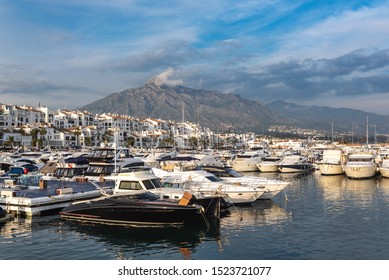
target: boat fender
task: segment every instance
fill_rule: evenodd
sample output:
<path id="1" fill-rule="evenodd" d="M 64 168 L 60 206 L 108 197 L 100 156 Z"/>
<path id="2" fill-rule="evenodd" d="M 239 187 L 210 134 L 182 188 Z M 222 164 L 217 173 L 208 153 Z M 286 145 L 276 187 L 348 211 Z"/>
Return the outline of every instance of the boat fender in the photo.
<path id="1" fill-rule="evenodd" d="M 178 205 L 183 206 L 187 206 L 192 198 L 194 196 L 191 193 L 187 192 L 185 192 L 183 196 L 178 203 Z"/>

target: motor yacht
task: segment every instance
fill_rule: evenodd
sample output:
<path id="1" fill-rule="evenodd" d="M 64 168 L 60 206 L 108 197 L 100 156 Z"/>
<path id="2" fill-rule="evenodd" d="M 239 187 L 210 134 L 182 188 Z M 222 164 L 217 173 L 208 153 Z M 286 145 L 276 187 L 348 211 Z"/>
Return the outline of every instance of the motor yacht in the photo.
<path id="1" fill-rule="evenodd" d="M 161 169 L 153 168 L 153 172 L 161 179 L 163 183 L 179 182 L 180 187 L 195 194 L 198 193 L 208 196 L 216 193 L 222 195 L 227 202 L 234 204 L 248 204 L 256 201 L 259 197 L 265 193 L 265 189 L 247 185 L 243 186 L 237 183 L 225 181 L 211 173 L 201 170 L 181 171 L 167 172 Z"/>
<path id="2" fill-rule="evenodd" d="M 357 154 L 353 154 L 349 155 L 347 161 L 345 165 L 344 170 L 347 176 L 348 177 L 354 179 L 362 179 L 374 177 L 377 173 L 377 166 L 373 155 L 369 153 L 355 153 Z"/>
<path id="3" fill-rule="evenodd" d="M 236 185 L 247 186 L 263 189 L 265 192 L 257 199 L 271 199 L 275 197 L 279 193 L 285 189 L 290 183 L 285 181 L 270 179 L 264 177 L 244 175 L 242 173 L 238 172 L 231 168 L 224 166 L 199 166 L 199 168 L 213 174 L 218 177 L 225 181 Z"/>
<path id="4" fill-rule="evenodd" d="M 186 193 L 189 191 L 192 196 L 190 200 L 194 203 L 198 204 L 204 207 L 207 216 L 219 218 L 221 211 L 229 207 L 228 203 L 224 202 L 222 195 L 216 192 L 204 194 L 204 193 L 193 190 L 187 190 L 182 188 L 174 188 L 161 185 L 160 178 L 156 176 L 150 168 L 139 168 L 126 172 L 104 177 L 105 181 L 114 181 L 114 188 L 113 193 L 115 194 L 126 193 L 131 191 L 146 190 L 151 192 L 158 196 L 160 199 L 178 202 L 184 197 L 189 195 Z"/>
<path id="5" fill-rule="evenodd" d="M 344 174 L 344 172 L 345 156 L 341 150 L 334 150 L 330 149 L 332 150 L 324 150 L 322 159 L 318 164 L 318 165 L 321 175 L 337 175 Z"/>
<path id="6" fill-rule="evenodd" d="M 237 154 L 235 159 L 231 162 L 231 165 L 233 169 L 239 172 L 253 171 L 257 171 L 258 169 L 257 164 L 261 162 L 264 158 L 268 156 L 268 155 L 265 151 L 261 150 L 259 151 L 247 151 Z"/>
<path id="7" fill-rule="evenodd" d="M 309 172 L 313 170 L 313 165 L 312 163 L 308 161 L 307 157 L 299 155 L 286 155 L 280 162 L 278 168 L 280 172 L 285 173 L 300 173 Z"/>
<path id="8" fill-rule="evenodd" d="M 276 172 L 280 171 L 278 169 L 279 162 L 283 159 L 280 157 L 274 156 L 271 156 L 264 158 L 262 161 L 256 164 L 257 167 L 260 172 Z"/>
<path id="9" fill-rule="evenodd" d="M 389 158 L 383 158 L 381 161 L 381 163 L 379 167 L 379 171 L 381 175 L 381 177 L 388 178 L 389 178 Z"/>

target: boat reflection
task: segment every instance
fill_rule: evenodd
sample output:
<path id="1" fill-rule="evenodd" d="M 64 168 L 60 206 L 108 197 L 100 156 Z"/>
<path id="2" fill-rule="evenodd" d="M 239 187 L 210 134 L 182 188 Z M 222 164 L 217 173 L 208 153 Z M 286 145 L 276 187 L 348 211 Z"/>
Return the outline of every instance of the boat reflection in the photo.
<path id="1" fill-rule="evenodd" d="M 248 206 L 233 208 L 229 211 L 228 215 L 220 220 L 221 227 L 230 227 L 239 228 L 244 227 L 253 226 L 257 227 L 263 225 L 269 225 L 282 223 L 290 218 L 290 216 L 284 209 L 279 207 L 274 201 L 270 200 L 258 200 Z"/>
<path id="2" fill-rule="evenodd" d="M 356 204 L 364 205 L 371 202 L 374 198 L 376 194 L 377 188 L 377 178 L 372 178 L 360 180 L 351 179 L 343 175 L 339 175 L 329 176 L 318 175 L 317 178 L 319 186 L 322 188 L 323 192 L 324 199 L 328 201 L 342 201 L 349 200 Z"/>
<path id="3" fill-rule="evenodd" d="M 66 225 L 68 230 L 76 234 L 77 238 L 81 240 L 86 239 L 92 239 L 100 243 L 109 244 L 105 247 L 111 255 L 114 255 L 114 259 L 135 259 L 150 258 L 150 254 L 154 256 L 169 254 L 176 259 L 179 255 L 183 259 L 191 259 L 198 245 L 205 241 L 212 241 L 219 242 L 220 234 L 220 224 L 218 219 L 210 220 L 209 228 L 190 226 L 180 228 L 176 227 L 151 228 L 143 227 L 128 227 L 112 226 L 100 224 L 85 224 L 72 221 L 62 221 Z"/>
<path id="4" fill-rule="evenodd" d="M 381 177 L 378 181 L 378 185 L 380 190 L 382 191 L 383 195 L 389 199 L 389 178 L 385 178 Z"/>

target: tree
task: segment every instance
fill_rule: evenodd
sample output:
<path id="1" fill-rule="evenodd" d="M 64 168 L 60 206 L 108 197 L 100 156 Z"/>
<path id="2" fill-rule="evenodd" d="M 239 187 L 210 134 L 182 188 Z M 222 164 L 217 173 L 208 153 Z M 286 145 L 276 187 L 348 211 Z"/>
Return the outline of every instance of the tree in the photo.
<path id="1" fill-rule="evenodd" d="M 13 136 L 9 136 L 8 139 L 8 143 L 11 147 L 12 149 L 13 147 L 14 141 L 14 137 Z"/>
<path id="2" fill-rule="evenodd" d="M 37 142 L 38 138 L 37 140 L 38 136 L 37 138 L 39 131 L 40 133 L 40 129 L 36 128 L 35 128 L 31 130 L 32 142 L 32 146 L 35 146 Z"/>
<path id="3" fill-rule="evenodd" d="M 92 140 L 91 142 L 91 137 L 87 136 L 86 138 L 85 136 L 85 145 L 87 146 L 91 146 Z"/>
<path id="4" fill-rule="evenodd" d="M 79 136 L 80 136 L 82 132 L 80 128 L 76 128 L 78 129 L 73 130 L 73 134 L 75 137 L 76 141 L 76 145 L 79 145 Z"/>
<path id="5" fill-rule="evenodd" d="M 47 130 L 45 128 L 41 128 L 39 131 L 39 135 L 40 133 L 41 137 L 42 135 L 45 141 L 43 142 L 46 142 L 46 146 L 47 145 L 46 136 L 45 135 L 47 134 Z"/>
<path id="6" fill-rule="evenodd" d="M 102 137 L 102 140 L 104 143 L 108 143 L 110 141 L 110 137 L 113 136 L 113 132 L 110 130 L 106 130 L 108 131 L 105 131 Z"/>
<path id="7" fill-rule="evenodd" d="M 126 145 L 129 149 L 129 147 L 133 147 L 135 144 L 135 138 L 133 136 L 129 136 L 126 141 Z"/>
<path id="8" fill-rule="evenodd" d="M 197 148 L 198 144 L 198 139 L 195 137 L 193 136 L 189 138 L 188 141 L 189 146 L 194 149 Z"/>

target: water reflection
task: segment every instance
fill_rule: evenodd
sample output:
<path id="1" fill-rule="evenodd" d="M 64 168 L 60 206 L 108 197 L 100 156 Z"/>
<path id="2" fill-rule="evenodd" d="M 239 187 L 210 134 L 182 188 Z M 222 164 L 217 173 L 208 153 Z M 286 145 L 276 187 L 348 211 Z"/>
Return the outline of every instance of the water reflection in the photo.
<path id="1" fill-rule="evenodd" d="M 270 200 L 258 200 L 248 206 L 242 207 L 232 208 L 227 216 L 222 218 L 220 223 L 222 227 L 234 226 L 235 228 L 252 226 L 256 227 L 266 225 L 278 224 L 290 218 L 290 217 L 286 211 L 278 206 L 274 201 Z"/>
<path id="2" fill-rule="evenodd" d="M 386 178 L 380 177 L 378 181 L 377 179 L 377 186 L 379 189 L 381 193 L 384 198 L 384 199 L 389 200 L 389 178 Z"/>
<path id="3" fill-rule="evenodd" d="M 205 241 L 218 241 L 220 236 L 220 225 L 219 220 L 210 220 L 209 227 L 186 227 L 182 228 L 172 227 L 159 228 L 131 227 L 125 227 L 94 224 L 86 224 L 69 221 L 63 221 L 70 231 L 74 233 L 80 239 L 92 239 L 100 243 L 104 243 L 115 259 L 135 259 L 150 258 L 150 255 L 159 255 L 157 254 L 172 255 L 176 259 L 178 254 L 183 259 L 191 259 L 194 252 L 199 244 Z"/>
<path id="4" fill-rule="evenodd" d="M 323 191 L 323 196 L 325 200 L 330 201 L 346 201 L 344 200 L 352 201 L 357 205 L 364 206 L 371 203 L 376 195 L 377 189 L 377 178 L 361 179 L 362 180 L 349 179 L 347 176 L 341 175 L 330 176 L 316 175 L 319 187 L 321 187 Z"/>

